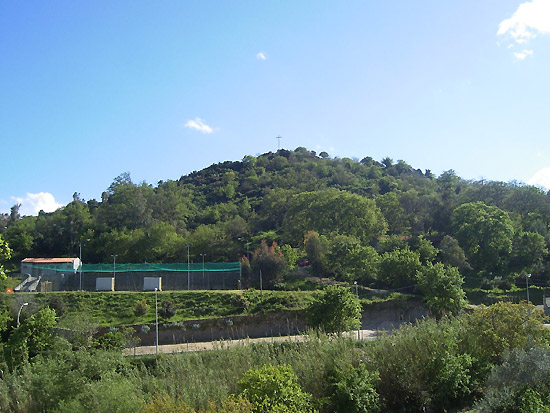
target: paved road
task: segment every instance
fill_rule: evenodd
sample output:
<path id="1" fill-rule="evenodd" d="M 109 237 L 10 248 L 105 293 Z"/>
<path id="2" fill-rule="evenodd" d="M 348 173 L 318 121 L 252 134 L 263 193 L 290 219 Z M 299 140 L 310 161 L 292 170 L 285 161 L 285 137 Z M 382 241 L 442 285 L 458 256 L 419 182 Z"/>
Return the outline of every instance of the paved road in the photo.
<path id="1" fill-rule="evenodd" d="M 292 342 L 303 341 L 307 339 L 308 335 L 297 335 L 293 336 L 285 336 L 241 339 L 235 340 L 228 340 L 177 344 L 163 345 L 159 345 L 158 352 L 171 354 L 175 353 L 201 351 L 209 350 L 232 347 L 238 345 L 245 345 L 253 343 L 290 341 Z M 123 351 L 123 355 L 144 355 L 156 353 L 156 346 L 141 346 L 133 348 L 128 348 Z M 360 330 L 359 335 L 361 340 L 374 340 L 377 334 L 377 330 Z M 355 338 L 358 334 L 357 331 L 353 332 L 345 333 Z"/>

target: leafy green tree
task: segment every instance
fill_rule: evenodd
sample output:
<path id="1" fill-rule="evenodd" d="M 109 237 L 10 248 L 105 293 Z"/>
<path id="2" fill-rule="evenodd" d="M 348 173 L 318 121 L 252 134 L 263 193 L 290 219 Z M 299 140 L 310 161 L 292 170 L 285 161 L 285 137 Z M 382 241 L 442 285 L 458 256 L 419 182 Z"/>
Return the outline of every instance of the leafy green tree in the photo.
<path id="1" fill-rule="evenodd" d="M 463 250 L 460 246 L 457 240 L 450 236 L 446 235 L 442 240 L 440 244 L 440 250 L 439 255 L 440 259 L 444 264 L 452 267 L 456 267 L 460 270 L 472 269 L 467 260 Z"/>
<path id="2" fill-rule="evenodd" d="M 296 244 L 307 231 L 314 230 L 321 234 L 327 235 L 333 232 L 355 236 L 365 243 L 369 243 L 377 236 L 385 233 L 387 227 L 385 219 L 373 200 L 344 191 L 331 189 L 321 191 L 305 192 L 295 195 L 292 199 L 284 221 L 283 229 Z"/>
<path id="3" fill-rule="evenodd" d="M 329 377 L 330 389 L 330 403 L 332 411 L 343 411 L 351 413 L 372 412 L 376 412 L 380 409 L 379 396 L 376 389 L 379 379 L 378 373 L 368 371 L 365 364 L 361 363 L 356 367 L 348 363 L 342 367 L 336 367 Z"/>
<path id="4" fill-rule="evenodd" d="M 337 235 L 333 235 L 330 240 L 330 244 L 329 249 L 326 255 L 326 267 L 329 272 L 338 279 L 349 281 L 354 281 L 371 279 L 375 279 L 377 275 L 379 256 L 375 249 L 370 246 L 362 246 L 359 240 L 355 236 Z"/>
<path id="5" fill-rule="evenodd" d="M 239 382 L 239 385 L 242 389 L 240 396 L 252 403 L 253 408 L 252 412 L 268 412 L 287 413 L 312 412 L 311 401 L 311 395 L 303 391 L 298 382 L 297 377 L 290 365 L 282 365 L 276 366 L 269 364 L 257 368 L 253 368 L 247 371 Z"/>
<path id="6" fill-rule="evenodd" d="M 326 237 L 318 234 L 316 231 L 308 231 L 305 236 L 304 243 L 306 254 L 310 261 L 312 269 L 314 274 L 318 276 L 322 276 L 325 271 L 325 254 L 328 247 L 328 241 Z"/>
<path id="7" fill-rule="evenodd" d="M 471 264 L 478 269 L 494 270 L 506 267 L 507 258 L 512 249 L 514 231 L 511 219 L 506 212 L 494 206 L 488 206 L 482 202 L 464 203 L 453 212 L 453 226 L 457 239 L 464 250 Z"/>
<path id="8" fill-rule="evenodd" d="M 513 250 L 511 256 L 511 265 L 519 268 L 523 268 L 530 270 L 535 263 L 543 259 L 548 254 L 548 250 L 546 246 L 546 242 L 543 236 L 537 233 L 521 231 L 515 234 L 513 242 Z"/>
<path id="9" fill-rule="evenodd" d="M 458 269 L 454 267 L 446 267 L 440 263 L 433 264 L 429 263 L 418 272 L 419 288 L 423 292 L 427 304 L 432 313 L 438 317 L 440 317 L 445 314 L 452 314 L 456 315 L 466 305 L 465 293 L 462 288 L 463 280 L 459 273 Z"/>
<path id="10" fill-rule="evenodd" d="M 252 257 L 253 280 L 262 271 L 262 280 L 264 287 L 271 288 L 277 283 L 282 281 L 287 269 L 287 263 L 280 248 L 279 247 L 276 242 L 272 242 L 271 246 L 268 246 L 266 242 L 263 240 L 260 246 L 254 253 Z"/>
<path id="11" fill-rule="evenodd" d="M 320 328 L 329 333 L 339 333 L 357 328 L 361 323 L 361 315 L 362 307 L 356 295 L 347 288 L 339 286 L 327 286 L 324 290 L 317 295 L 307 309 L 308 326 L 315 328 Z"/>
<path id="12" fill-rule="evenodd" d="M 523 348 L 530 341 L 536 344 L 542 344 L 549 339 L 549 331 L 543 326 L 544 318 L 543 311 L 525 303 L 515 304 L 504 302 L 500 302 L 487 307 L 482 306 L 470 314 L 464 316 L 464 330 L 462 346 L 465 350 L 475 361 L 473 370 L 479 383 L 484 381 L 493 365 L 501 363 L 505 352 L 518 348 Z"/>
<path id="13" fill-rule="evenodd" d="M 0 281 L 6 279 L 6 276 L 4 268 L 2 264 L 7 261 L 11 258 L 12 251 L 9 246 L 7 242 L 3 239 L 2 235 L 0 235 Z"/>
<path id="14" fill-rule="evenodd" d="M 417 273 L 422 267 L 420 260 L 420 254 L 415 251 L 411 251 L 408 247 L 406 248 L 384 253 L 381 258 L 379 272 L 379 280 L 390 286 L 395 288 L 415 286 L 417 279 Z"/>
<path id="15" fill-rule="evenodd" d="M 7 343 L 6 350 L 8 363 L 12 369 L 17 366 L 25 363 L 37 355 L 45 351 L 51 346 L 53 338 L 53 328 L 57 323 L 55 310 L 47 307 L 42 309 L 24 321 L 10 336 Z"/>

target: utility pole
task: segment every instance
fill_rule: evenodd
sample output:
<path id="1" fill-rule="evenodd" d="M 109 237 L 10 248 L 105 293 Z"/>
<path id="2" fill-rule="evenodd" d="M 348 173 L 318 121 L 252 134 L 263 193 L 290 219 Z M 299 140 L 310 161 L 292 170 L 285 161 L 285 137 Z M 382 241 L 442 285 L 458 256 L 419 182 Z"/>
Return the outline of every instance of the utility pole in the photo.
<path id="1" fill-rule="evenodd" d="M 187 272 L 188 278 L 187 282 L 188 286 L 188 290 L 190 290 L 190 255 L 189 250 L 190 244 L 188 243 L 186 244 L 187 248 Z"/>

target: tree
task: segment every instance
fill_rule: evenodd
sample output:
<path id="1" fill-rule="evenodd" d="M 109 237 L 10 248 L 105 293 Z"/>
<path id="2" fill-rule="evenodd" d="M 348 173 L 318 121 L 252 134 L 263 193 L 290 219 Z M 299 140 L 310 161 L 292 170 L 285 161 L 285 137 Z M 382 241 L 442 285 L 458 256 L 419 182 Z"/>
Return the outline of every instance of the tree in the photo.
<path id="1" fill-rule="evenodd" d="M 365 243 L 369 243 L 377 236 L 385 233 L 387 226 L 384 217 L 374 201 L 364 197 L 344 191 L 331 189 L 321 191 L 303 192 L 294 196 L 291 200 L 289 208 L 285 216 L 283 228 L 290 239 L 297 243 L 301 241 L 303 234 L 310 230 L 314 230 L 321 234 L 327 235 L 333 232 L 355 236 Z"/>
<path id="2" fill-rule="evenodd" d="M 395 288 L 404 287 L 410 287 L 417 283 L 417 273 L 421 268 L 420 256 L 418 252 L 412 251 L 407 247 L 407 248 L 386 252 L 381 257 L 379 273 L 379 280 L 390 286 Z"/>
<path id="3" fill-rule="evenodd" d="M 417 273 L 420 286 L 419 287 L 423 293 L 427 304 L 432 313 L 438 317 L 440 317 L 445 314 L 452 314 L 456 315 L 466 304 L 465 293 L 462 288 L 463 280 L 456 267 L 446 267 L 441 263 L 431 264 L 430 262 Z"/>
<path id="4" fill-rule="evenodd" d="M 465 252 L 471 264 L 477 269 L 495 270 L 504 268 L 507 263 L 507 258 L 512 250 L 512 246 L 514 231 L 511 220 L 508 213 L 494 206 L 488 206 L 482 202 L 464 203 L 453 212 L 452 220 L 456 238 Z"/>
<path id="5" fill-rule="evenodd" d="M 370 246 L 363 246 L 357 238 L 353 236 L 341 235 L 335 235 L 329 240 L 330 244 L 329 249 L 326 255 L 326 267 L 329 272 L 338 279 L 342 280 L 351 281 L 363 280 L 376 278 L 378 268 L 379 256 L 375 249 Z"/>
<path id="6" fill-rule="evenodd" d="M 347 288 L 339 286 L 327 286 L 327 288 L 317 295 L 307 310 L 308 326 L 315 328 L 320 328 L 329 333 L 339 333 L 360 327 L 361 312 L 362 308 L 360 303 L 358 297 Z"/>
<path id="7" fill-rule="evenodd" d="M 11 257 L 12 251 L 9 246 L 7 242 L 3 239 L 2 235 L 0 233 L 0 281 L 6 278 L 6 276 L 4 268 L 2 264 L 3 262 L 8 261 Z"/>
<path id="8" fill-rule="evenodd" d="M 253 368 L 247 371 L 239 382 L 239 385 L 242 389 L 240 396 L 249 401 L 253 407 L 253 412 L 270 412 L 285 413 L 312 412 L 311 401 L 311 395 L 303 391 L 298 382 L 297 377 L 290 365 L 283 365 L 275 366 L 270 363 L 258 368 Z"/>
<path id="9" fill-rule="evenodd" d="M 450 236 L 446 235 L 442 240 L 440 244 L 440 249 L 439 256 L 442 262 L 447 265 L 454 267 L 456 267 L 460 270 L 471 269 L 471 267 L 467 261 L 466 257 L 463 250 L 456 239 Z"/>
<path id="10" fill-rule="evenodd" d="M 53 335 L 53 329 L 56 324 L 56 317 L 55 310 L 47 307 L 37 312 L 22 323 L 12 334 L 8 340 L 6 348 L 7 358 L 11 369 L 22 364 L 48 349 L 52 343 Z"/>
<path id="11" fill-rule="evenodd" d="M 325 268 L 325 252 L 328 247 L 328 241 L 325 236 L 321 236 L 315 231 L 308 231 L 305 236 L 304 243 L 306 254 L 310 261 L 312 270 L 315 275 L 320 276 L 324 274 Z"/>
<path id="12" fill-rule="evenodd" d="M 262 274 L 262 282 L 264 283 L 264 287 L 271 288 L 277 283 L 282 281 L 284 275 L 287 268 L 287 263 L 281 251 L 276 242 L 272 242 L 271 246 L 268 247 L 266 242 L 262 241 L 260 248 L 255 251 L 252 258 L 252 269 L 254 274 L 253 278 L 261 272 Z"/>

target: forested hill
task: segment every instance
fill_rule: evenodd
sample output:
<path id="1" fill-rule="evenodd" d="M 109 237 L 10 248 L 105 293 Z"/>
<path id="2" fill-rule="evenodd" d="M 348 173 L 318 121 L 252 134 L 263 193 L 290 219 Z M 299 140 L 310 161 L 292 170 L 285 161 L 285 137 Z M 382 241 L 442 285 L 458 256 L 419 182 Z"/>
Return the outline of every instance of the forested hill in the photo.
<path id="1" fill-rule="evenodd" d="M 415 251 L 425 262 L 426 256 L 465 269 L 479 271 L 512 273 L 529 270 L 545 275 L 550 218 L 550 202 L 547 194 L 537 188 L 521 184 L 484 181 L 473 182 L 461 179 L 451 169 L 437 177 L 430 172 L 416 169 L 401 160 L 394 162 L 388 157 L 379 162 L 369 157 L 358 160 L 330 157 L 325 151 L 319 154 L 300 147 L 292 151 L 281 150 L 256 156 L 245 156 L 242 161 L 216 164 L 174 180 L 161 181 L 156 185 L 132 182 L 129 174 L 125 173 L 116 178 L 99 200 L 83 201 L 76 192 L 71 203 L 52 213 L 41 213 L 36 217 L 19 217 L 17 207 L 12 208 L 12 213 L 1 217 L 0 232 L 13 250 L 13 264 L 25 257 L 77 256 L 81 243 L 84 262 L 109 262 L 112 254 L 117 254 L 117 262 L 186 262 L 189 243 L 191 259 L 197 262 L 204 253 L 208 261 L 237 260 L 248 250 L 252 253 L 265 241 L 268 248 L 275 240 L 290 265 L 296 259 L 319 253 L 338 261 L 370 262 L 388 251 Z M 316 268 L 336 276 L 350 277 L 354 270 L 332 269 L 325 265 Z M 303 244 L 306 238 L 320 248 L 307 251 Z"/>

